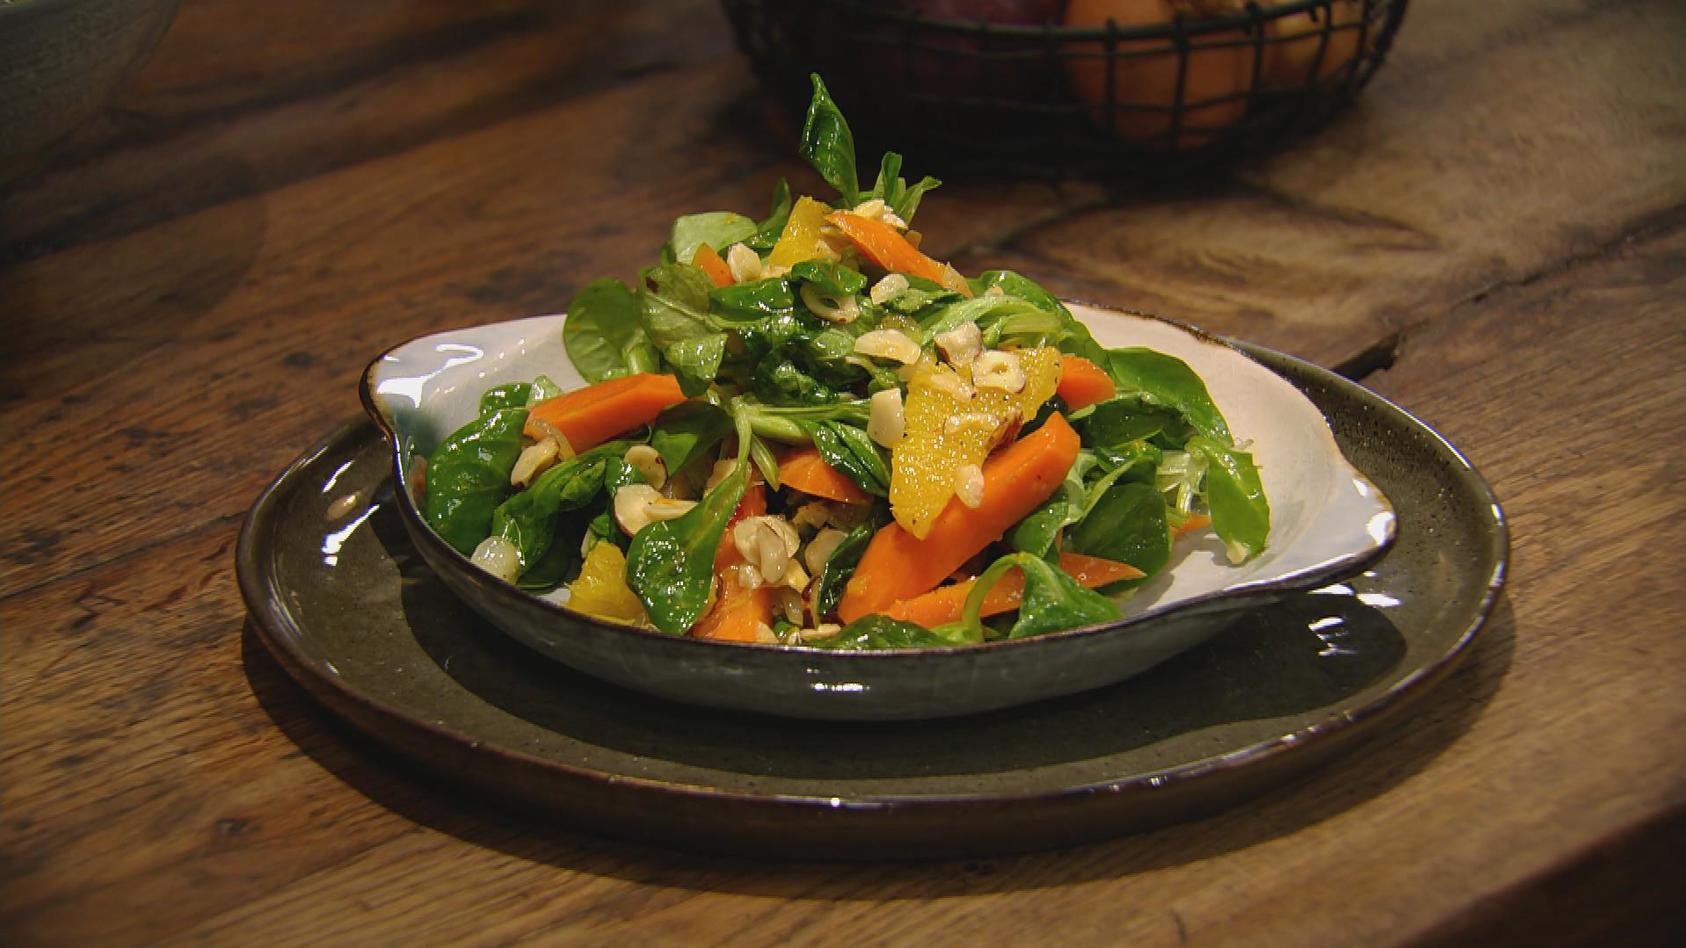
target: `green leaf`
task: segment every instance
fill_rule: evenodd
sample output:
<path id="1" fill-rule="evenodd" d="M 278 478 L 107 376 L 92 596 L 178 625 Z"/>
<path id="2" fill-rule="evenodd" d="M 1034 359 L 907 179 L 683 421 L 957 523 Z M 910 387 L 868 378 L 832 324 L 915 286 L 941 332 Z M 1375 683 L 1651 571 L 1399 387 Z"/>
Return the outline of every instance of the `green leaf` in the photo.
<path id="1" fill-rule="evenodd" d="M 1097 404 L 1079 424 L 1084 443 L 1093 446 L 1114 446 L 1142 440 L 1164 432 L 1177 444 L 1186 440 L 1190 432 L 1181 411 L 1150 401 L 1139 392 L 1133 392 Z"/>
<path id="2" fill-rule="evenodd" d="M 999 288 L 1004 295 L 1025 300 L 1046 311 L 1072 318 L 1068 309 L 1051 293 L 1039 284 L 1011 270 L 989 270 L 968 281 L 978 297 L 983 297 L 991 288 Z"/>
<path id="3" fill-rule="evenodd" d="M 1207 462 L 1203 493 L 1211 515 L 1213 529 L 1226 544 L 1232 562 L 1239 563 L 1256 555 L 1265 548 L 1270 526 L 1270 509 L 1252 455 L 1206 437 L 1197 436 L 1190 439 L 1187 448 L 1189 452 L 1204 457 Z"/>
<path id="4" fill-rule="evenodd" d="M 1009 544 L 1014 550 L 1043 558 L 1052 552 L 1059 531 L 1066 523 L 1071 504 L 1062 491 L 1056 491 L 1036 509 L 1014 526 L 1007 536 Z"/>
<path id="5" fill-rule="evenodd" d="M 885 199 L 896 214 L 906 223 L 911 224 L 921 202 L 923 195 L 940 186 L 940 180 L 927 175 L 911 187 L 899 178 L 895 197 Z"/>
<path id="6" fill-rule="evenodd" d="M 750 446 L 750 458 L 771 490 L 778 490 L 781 484 L 778 459 L 767 442 L 760 438 L 752 436 Z"/>
<path id="7" fill-rule="evenodd" d="M 820 381 L 795 360 L 792 347 L 782 347 L 763 358 L 756 367 L 755 393 L 766 401 L 779 405 L 810 406 L 837 402 L 843 399 L 842 393 Z"/>
<path id="8" fill-rule="evenodd" d="M 1163 497 L 1153 486 L 1136 481 L 1117 481 L 1104 491 L 1087 514 L 1072 530 L 1069 546 L 1075 552 L 1128 563 L 1150 577 L 1164 568 L 1170 559 L 1171 547 L 1166 505 Z"/>
<path id="9" fill-rule="evenodd" d="M 745 241 L 756 234 L 758 227 L 757 223 L 746 216 L 728 211 L 717 211 L 682 216 L 674 221 L 668 245 L 676 261 L 690 264 L 699 246 L 705 244 L 722 254 L 734 243 Z"/>
<path id="10" fill-rule="evenodd" d="M 991 296 L 960 300 L 930 311 L 921 317 L 921 346 L 929 346 L 936 335 L 953 329 L 967 322 L 977 323 L 983 330 L 1002 318 L 1016 314 L 1045 317 L 1045 313 L 1033 304 L 1019 298 Z"/>
<path id="11" fill-rule="evenodd" d="M 676 474 L 697 459 L 706 456 L 731 430 L 731 420 L 724 410 L 705 401 L 689 400 L 664 411 L 652 424 L 650 444 L 659 453 L 668 472 Z"/>
<path id="12" fill-rule="evenodd" d="M 731 324 L 760 322 L 795 314 L 796 303 L 791 282 L 784 278 L 769 278 L 713 288 L 708 292 L 714 315 Z"/>
<path id="13" fill-rule="evenodd" d="M 478 406 L 478 411 L 481 416 L 500 409 L 524 408 L 532 402 L 531 394 L 533 387 L 530 383 L 516 382 L 496 386 L 482 393 Z"/>
<path id="14" fill-rule="evenodd" d="M 685 395 L 695 397 L 708 389 L 718 375 L 728 339 L 724 333 L 715 332 L 676 341 L 663 349 L 663 357 L 671 367 L 679 381 Z"/>
<path id="15" fill-rule="evenodd" d="M 531 385 L 531 390 L 527 400 L 528 406 L 559 396 L 564 393 L 561 387 L 547 376 L 541 374 L 535 378 Z"/>
<path id="16" fill-rule="evenodd" d="M 570 304 L 562 332 L 564 346 L 577 371 L 589 382 L 593 383 L 631 373 L 654 371 L 657 362 L 655 350 L 640 322 L 640 301 L 633 292 L 618 280 L 602 279 L 588 284 L 577 292 Z"/>
<path id="17" fill-rule="evenodd" d="M 677 519 L 649 524 L 638 531 L 627 550 L 627 583 L 643 603 L 654 627 L 669 634 L 680 635 L 688 631 L 703 614 L 713 582 L 713 563 L 724 531 L 746 488 L 748 480 L 748 454 L 751 437 L 746 421 L 736 421 L 740 452 L 729 474 L 702 498 L 698 504 Z"/>
<path id="18" fill-rule="evenodd" d="M 559 518 L 562 513 L 583 508 L 597 499 L 604 489 L 607 464 L 623 464 L 618 455 L 626 449 L 624 441 L 609 445 L 599 446 L 586 453 L 554 465 L 545 471 L 526 488 L 511 496 L 496 508 L 491 519 L 489 535 L 501 537 L 516 546 L 524 573 L 544 557 L 556 537 Z"/>
<path id="19" fill-rule="evenodd" d="M 815 595 L 816 611 L 823 616 L 834 609 L 844 593 L 846 584 L 872 538 L 889 520 L 888 509 L 882 505 L 873 505 L 870 515 L 850 529 L 828 558 L 815 580 L 817 584 Z"/>
<path id="20" fill-rule="evenodd" d="M 643 284 L 638 295 L 639 305 L 638 316 L 650 340 L 660 349 L 665 350 L 676 343 L 717 332 L 709 320 L 710 294 L 714 284 L 702 270 L 685 263 L 657 265 L 641 272 Z"/>
<path id="21" fill-rule="evenodd" d="M 879 615 L 868 615 L 846 626 L 836 635 L 820 639 L 803 640 L 801 644 L 809 647 L 840 651 L 858 651 L 921 648 L 946 648 L 962 644 L 915 624 Z"/>
<path id="22" fill-rule="evenodd" d="M 860 203 L 861 197 L 857 174 L 854 142 L 847 122 L 817 72 L 811 75 L 813 94 L 804 122 L 799 152 L 839 194 L 846 205 L 851 208 Z"/>
<path id="23" fill-rule="evenodd" d="M 861 428 L 833 421 L 824 421 L 812 424 L 809 432 L 811 440 L 827 464 L 842 473 L 868 493 L 880 497 L 887 497 L 890 477 L 889 463 L 883 451 Z"/>
<path id="24" fill-rule="evenodd" d="M 521 450 L 522 429 L 527 416 L 526 408 L 501 408 L 490 411 L 456 430 L 434 450 L 428 461 L 423 514 L 430 526 L 454 549 L 468 556 L 487 535 L 495 508 L 510 491 L 509 477 Z"/>
<path id="25" fill-rule="evenodd" d="M 1200 378 L 1188 365 L 1178 358 L 1146 348 L 1134 347 L 1109 350 L 1104 365 L 1114 381 L 1120 394 L 1138 393 L 1151 402 L 1173 408 L 1180 412 L 1195 430 L 1227 444 L 1233 442 L 1228 427 Z"/>
<path id="26" fill-rule="evenodd" d="M 900 175 L 902 156 L 894 152 L 887 152 L 882 156 L 878 177 L 872 190 L 863 195 L 863 199 L 880 198 L 906 223 L 911 224 L 924 194 L 942 184 L 938 179 L 928 176 L 910 187 Z"/>
<path id="27" fill-rule="evenodd" d="M 1118 620 L 1121 616 L 1120 608 L 1104 595 L 1084 587 L 1062 570 L 1043 560 L 1024 554 L 1014 554 L 1013 558 L 1024 573 L 1024 593 L 1017 620 L 1008 633 L 1008 638 L 1017 639 Z"/>
<path id="28" fill-rule="evenodd" d="M 586 532 L 588 518 L 582 512 L 559 520 L 556 532 L 556 542 L 552 542 L 541 557 L 523 569 L 516 583 L 517 587 L 525 590 L 542 592 L 554 589 L 577 574 L 582 558 L 578 539 Z"/>
<path id="29" fill-rule="evenodd" d="M 870 414 L 870 404 L 863 400 L 820 405 L 778 406 L 765 404 L 748 397 L 740 397 L 732 401 L 732 415 L 745 419 L 753 433 L 760 437 L 790 444 L 807 444 L 811 442 L 810 427 L 813 423 L 832 421 L 863 427 L 867 424 Z"/>
<path id="30" fill-rule="evenodd" d="M 793 206 L 793 198 L 788 182 L 781 178 L 775 188 L 771 210 L 768 217 L 761 221 L 755 234 L 744 242 L 751 248 L 761 252 L 769 251 L 776 243 L 786 225 Z"/>
<path id="31" fill-rule="evenodd" d="M 834 261 L 815 259 L 798 262 L 792 267 L 789 275 L 792 279 L 812 284 L 830 294 L 847 297 L 860 292 L 867 286 L 867 279 L 862 273 Z"/>

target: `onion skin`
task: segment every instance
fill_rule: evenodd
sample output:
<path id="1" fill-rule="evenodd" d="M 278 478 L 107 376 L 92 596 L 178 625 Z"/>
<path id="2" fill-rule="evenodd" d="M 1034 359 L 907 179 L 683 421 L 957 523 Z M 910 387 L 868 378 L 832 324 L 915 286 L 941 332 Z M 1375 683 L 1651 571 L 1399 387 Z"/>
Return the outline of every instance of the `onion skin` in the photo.
<path id="1" fill-rule="evenodd" d="M 1192 149 L 1209 143 L 1244 115 L 1258 51 L 1247 31 L 1238 29 L 1200 35 L 1197 43 L 1235 42 L 1241 45 L 1191 49 L 1189 53 L 1182 98 L 1185 103 L 1222 100 L 1183 108 L 1181 126 L 1173 142 L 1163 142 L 1172 127 L 1171 106 L 1176 102 L 1180 57 L 1167 40 L 1120 41 L 1116 46 L 1120 54 L 1163 49 L 1160 54 L 1134 58 L 1118 58 L 1114 65 L 1113 93 L 1117 104 L 1149 107 L 1166 111 L 1116 108 L 1110 117 L 1103 113 L 1107 98 L 1105 58 L 1066 57 L 1066 73 L 1073 90 L 1085 102 L 1098 107 L 1096 119 L 1118 139 Z M 1173 0 L 1071 0 L 1063 19 L 1067 27 L 1104 28 L 1111 19 L 1120 29 L 1169 23 L 1179 12 L 1186 15 L 1212 11 L 1215 5 Z M 1102 42 L 1071 43 L 1068 53 L 1104 54 L 1107 47 Z"/>

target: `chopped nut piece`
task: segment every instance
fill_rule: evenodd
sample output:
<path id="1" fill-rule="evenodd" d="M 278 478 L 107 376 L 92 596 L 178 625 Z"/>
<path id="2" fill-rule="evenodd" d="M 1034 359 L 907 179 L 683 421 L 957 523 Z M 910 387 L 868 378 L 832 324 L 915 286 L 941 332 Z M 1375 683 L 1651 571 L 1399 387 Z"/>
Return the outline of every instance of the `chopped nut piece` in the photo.
<path id="1" fill-rule="evenodd" d="M 966 507 L 974 509 L 978 508 L 982 501 L 984 485 L 984 480 L 980 465 L 974 464 L 964 464 L 957 470 L 955 481 L 955 494 Z"/>
<path id="2" fill-rule="evenodd" d="M 871 357 L 890 359 L 905 365 L 915 363 L 920 359 L 921 351 L 919 344 L 901 331 L 893 329 L 878 329 L 867 332 L 855 340 L 854 351 Z"/>
<path id="3" fill-rule="evenodd" d="M 725 256 L 726 262 L 735 282 L 747 282 L 761 279 L 764 275 L 761 257 L 753 250 L 740 242 L 732 244 Z"/>
<path id="4" fill-rule="evenodd" d="M 759 570 L 749 564 L 738 564 L 730 568 L 740 588 L 747 590 L 753 590 L 763 585 L 763 580 Z"/>
<path id="5" fill-rule="evenodd" d="M 704 486 L 705 493 L 711 490 L 730 475 L 735 465 L 734 461 L 730 459 L 723 459 L 716 462 Z"/>
<path id="6" fill-rule="evenodd" d="M 510 541 L 498 536 L 491 536 L 480 542 L 471 555 L 471 562 L 493 576 L 506 582 L 513 582 L 518 578 L 521 567 L 519 553 L 516 547 Z"/>
<path id="7" fill-rule="evenodd" d="M 794 636 L 799 640 L 804 641 L 834 637 L 842 631 L 842 626 L 836 623 L 820 623 L 814 628 L 799 629 Z"/>
<path id="8" fill-rule="evenodd" d="M 512 486 L 519 488 L 527 486 L 535 476 L 555 462 L 559 454 L 559 444 L 553 439 L 548 437 L 523 449 L 512 469 L 510 479 Z"/>
<path id="9" fill-rule="evenodd" d="M 794 526 L 780 516 L 765 515 L 744 518 L 734 525 L 732 535 L 734 545 L 746 562 L 754 566 L 767 583 L 778 583 L 783 581 L 787 569 L 800 546 L 800 538 Z"/>
<path id="10" fill-rule="evenodd" d="M 808 544 L 803 553 L 803 559 L 809 571 L 815 574 L 820 573 L 831 556 L 847 535 L 843 531 L 832 528 L 827 528 L 820 531 Z"/>
<path id="11" fill-rule="evenodd" d="M 780 585 L 799 593 L 806 588 L 811 578 L 809 574 L 798 560 L 793 558 L 788 563 L 784 572 L 779 581 Z"/>
<path id="12" fill-rule="evenodd" d="M 855 206 L 851 211 L 856 215 L 880 221 L 904 232 L 908 226 L 906 222 L 890 208 L 888 204 L 881 198 L 872 198 Z"/>
<path id="13" fill-rule="evenodd" d="M 910 282 L 905 275 L 897 273 L 891 273 L 879 280 L 869 291 L 869 298 L 876 305 L 883 306 L 905 293 L 910 287 Z"/>
<path id="14" fill-rule="evenodd" d="M 859 305 L 853 295 L 839 297 L 825 292 L 812 284 L 804 283 L 800 287 L 799 294 L 804 304 L 814 315 L 829 322 L 843 324 L 853 322 L 859 315 Z"/>
<path id="15" fill-rule="evenodd" d="M 530 417 L 527 424 L 538 430 L 543 436 L 540 440 L 551 440 L 557 443 L 558 449 L 557 460 L 569 460 L 577 455 L 565 434 L 552 423 L 542 418 Z"/>
<path id="16" fill-rule="evenodd" d="M 997 350 L 993 350 L 980 354 L 973 364 L 973 385 L 979 388 L 992 388 L 1011 393 L 1022 391 L 1026 383 L 1026 376 L 1019 359 L 1015 353 Z"/>
<path id="17" fill-rule="evenodd" d="M 981 333 L 976 323 L 969 320 L 954 328 L 934 335 L 934 342 L 950 364 L 959 367 L 969 365 L 978 357 L 982 350 Z"/>
<path id="18" fill-rule="evenodd" d="M 805 618 L 805 612 L 800 592 L 787 588 L 781 588 L 774 593 L 776 608 L 785 620 L 796 626 L 801 626 Z"/>
<path id="19" fill-rule="evenodd" d="M 887 388 L 871 395 L 867 431 L 868 436 L 877 443 L 887 448 L 894 448 L 902 439 L 905 429 L 905 419 L 901 391 L 896 388 Z"/>
<path id="20" fill-rule="evenodd" d="M 646 484 L 625 485 L 616 490 L 613 503 L 615 519 L 625 533 L 632 537 L 651 522 L 671 520 L 683 515 L 695 506 L 695 502 L 669 499 L 664 497 L 654 488 Z"/>
<path id="21" fill-rule="evenodd" d="M 817 530 L 826 526 L 830 518 L 830 508 L 825 502 L 811 502 L 798 507 L 791 518 L 792 523 L 800 529 L 805 528 Z"/>
<path id="22" fill-rule="evenodd" d="M 624 460 L 637 471 L 651 487 L 659 489 L 663 487 L 668 479 L 665 464 L 659 453 L 652 446 L 639 444 L 629 448 L 624 455 Z"/>

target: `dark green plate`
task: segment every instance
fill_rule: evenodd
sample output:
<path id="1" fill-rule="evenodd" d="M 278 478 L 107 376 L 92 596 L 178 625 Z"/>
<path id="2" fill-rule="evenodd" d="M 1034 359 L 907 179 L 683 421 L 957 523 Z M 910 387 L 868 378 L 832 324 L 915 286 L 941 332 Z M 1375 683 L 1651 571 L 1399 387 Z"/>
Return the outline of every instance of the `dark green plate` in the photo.
<path id="1" fill-rule="evenodd" d="M 1372 568 L 1341 583 L 1242 613 L 1220 636 L 1142 675 L 1099 690 L 981 715 L 924 722 L 850 723 L 805 721 L 675 704 L 600 682 L 529 652 L 465 607 L 422 563 L 399 520 L 392 494 L 390 449 L 372 423 L 350 424 L 292 464 L 257 502 L 245 525 L 237 552 L 241 587 L 263 642 L 294 678 L 329 708 L 376 738 L 461 781 L 544 807 L 592 831 L 678 845 L 803 858 L 923 858 L 1036 849 L 1089 841 L 1214 811 L 1263 791 L 1350 746 L 1444 675 L 1472 641 L 1503 582 L 1508 540 L 1502 513 L 1484 482 L 1441 437 L 1383 399 L 1313 366 L 1255 347 L 1244 348 L 1298 385 L 1325 412 L 1344 454 L 1386 493 L 1400 519 L 1397 542 Z"/>

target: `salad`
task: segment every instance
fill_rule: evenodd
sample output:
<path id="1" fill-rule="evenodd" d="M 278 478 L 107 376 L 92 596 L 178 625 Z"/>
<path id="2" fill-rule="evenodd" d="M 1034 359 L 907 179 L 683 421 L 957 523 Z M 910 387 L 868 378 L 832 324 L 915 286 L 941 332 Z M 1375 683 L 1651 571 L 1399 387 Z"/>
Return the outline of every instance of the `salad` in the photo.
<path id="1" fill-rule="evenodd" d="M 835 194 L 827 200 L 795 194 L 781 180 L 765 219 L 719 210 L 676 219 L 660 259 L 631 286 L 612 278 L 584 285 L 569 304 L 561 341 L 587 387 L 565 392 L 546 377 L 494 387 L 481 396 L 478 416 L 437 445 L 418 480 L 419 506 L 433 531 L 486 572 L 601 620 L 716 640 L 855 650 L 950 646 L 1042 634 L 1120 619 L 1120 601 L 1167 566 L 1181 537 L 1215 533 L 1238 564 L 1266 546 L 1271 515 L 1252 456 L 1235 439 L 1199 377 L 1181 360 L 1146 348 L 1104 348 L 1043 286 L 1007 269 L 966 276 L 924 253 L 911 221 L 936 179 L 907 183 L 897 153 L 884 154 L 872 187 L 862 188 L 849 126 L 817 75 L 800 151 Z"/>

